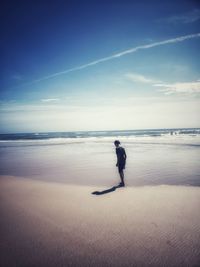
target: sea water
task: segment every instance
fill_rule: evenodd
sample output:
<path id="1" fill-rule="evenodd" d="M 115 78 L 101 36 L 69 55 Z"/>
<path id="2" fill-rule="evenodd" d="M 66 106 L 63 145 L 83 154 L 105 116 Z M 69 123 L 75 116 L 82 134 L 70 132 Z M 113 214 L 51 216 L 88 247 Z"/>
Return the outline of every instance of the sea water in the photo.
<path id="1" fill-rule="evenodd" d="M 0 134 L 0 175 L 8 175 L 41 180 L 45 181 L 98 186 L 111 186 L 119 182 L 119 176 L 117 172 L 115 148 L 113 142 L 117 139 L 121 141 L 121 145 L 125 148 L 127 155 L 127 162 L 125 172 L 126 185 L 131 186 L 158 185 L 166 184 L 171 185 L 185 185 L 200 186 L 200 129 L 164 129 L 113 131 L 100 131 L 33 133 Z"/>

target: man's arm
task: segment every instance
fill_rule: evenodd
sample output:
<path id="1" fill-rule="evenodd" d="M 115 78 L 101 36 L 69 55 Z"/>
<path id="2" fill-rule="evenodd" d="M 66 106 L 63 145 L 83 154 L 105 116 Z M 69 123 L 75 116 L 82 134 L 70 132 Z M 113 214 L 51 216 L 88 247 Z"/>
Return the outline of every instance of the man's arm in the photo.
<path id="1" fill-rule="evenodd" d="M 117 160 L 116 167 L 118 167 L 119 159 L 118 161 L 118 157 L 117 155 Z"/>
<path id="2" fill-rule="evenodd" d="M 118 158 L 117 149 L 116 152 L 117 160 L 116 167 L 118 167 L 118 162 L 119 162 Z"/>
<path id="3" fill-rule="evenodd" d="M 123 155 L 126 162 L 127 156 L 124 148 L 124 155 Z"/>

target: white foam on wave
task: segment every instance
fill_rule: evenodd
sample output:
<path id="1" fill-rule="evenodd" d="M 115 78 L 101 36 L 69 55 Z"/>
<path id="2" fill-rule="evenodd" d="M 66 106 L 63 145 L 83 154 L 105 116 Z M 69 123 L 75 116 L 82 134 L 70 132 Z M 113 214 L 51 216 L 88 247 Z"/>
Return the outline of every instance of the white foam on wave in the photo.
<path id="1" fill-rule="evenodd" d="M 32 140 L 34 139 L 24 140 L 0 140 L 0 147 L 1 145 L 16 146 L 26 146 L 48 145 L 70 144 L 83 142 L 83 138 L 50 138 L 48 139 L 38 139 Z M 82 141 L 80 140 L 82 139 Z"/>
<path id="2" fill-rule="evenodd" d="M 170 144 L 195 145 L 200 146 L 200 135 L 176 134 L 170 135 L 172 134 L 162 134 L 158 136 L 142 135 L 135 135 L 123 136 L 119 135 L 113 136 L 85 137 L 69 138 L 71 137 L 66 138 L 62 137 L 58 138 L 38 139 L 33 140 L 33 139 L 26 140 L 20 139 L 22 140 L 0 140 L 0 146 L 34 146 L 41 145 L 39 146 L 46 145 L 64 145 L 82 143 L 100 143 L 109 142 L 113 143 L 117 139 L 123 143 L 144 144 Z"/>

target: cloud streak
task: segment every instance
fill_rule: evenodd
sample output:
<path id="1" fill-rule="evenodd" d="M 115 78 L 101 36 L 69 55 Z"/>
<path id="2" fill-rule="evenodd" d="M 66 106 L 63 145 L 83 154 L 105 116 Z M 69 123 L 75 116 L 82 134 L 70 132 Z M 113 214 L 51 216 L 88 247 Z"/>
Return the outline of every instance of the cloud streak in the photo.
<path id="1" fill-rule="evenodd" d="M 124 75 L 126 76 L 125 77 L 129 80 L 133 82 L 145 83 L 147 84 L 158 83 L 161 81 L 149 78 L 146 77 L 140 74 L 134 73 L 128 73 Z"/>
<path id="2" fill-rule="evenodd" d="M 98 64 L 118 58 L 130 54 L 132 54 L 140 50 L 150 49 L 151 48 L 165 45 L 170 44 L 182 42 L 186 40 L 192 39 L 200 37 L 200 33 L 195 33 L 197 34 L 192 34 L 178 37 L 170 39 L 164 40 L 165 41 L 155 42 L 150 44 L 138 46 L 128 49 L 118 53 L 114 54 L 110 56 L 99 59 L 96 60 L 83 65 L 78 66 L 73 68 L 67 69 L 63 71 L 57 72 L 47 76 L 41 77 L 43 78 L 37 79 L 35 80 L 17 87 L 26 86 L 26 85 L 30 85 L 53 78 L 66 74 L 84 69 Z"/>
<path id="3" fill-rule="evenodd" d="M 55 102 L 61 100 L 58 98 L 50 98 L 46 99 L 41 99 L 42 102 Z"/>
<path id="4" fill-rule="evenodd" d="M 199 94 L 200 92 L 200 81 L 195 81 L 193 82 L 187 82 L 168 84 L 160 83 L 162 84 L 154 84 L 154 86 L 158 87 L 162 87 L 162 89 L 158 90 L 164 92 L 164 94 L 168 95 L 176 93 L 187 94 Z"/>
<path id="5" fill-rule="evenodd" d="M 187 13 L 179 15 L 172 16 L 166 19 L 161 20 L 164 21 L 165 21 L 172 24 L 186 24 L 193 23 L 199 20 L 200 18 L 200 10 L 198 9 L 194 9 L 196 10 L 193 10 Z"/>
<path id="6" fill-rule="evenodd" d="M 183 82 L 169 83 L 165 83 L 156 79 L 148 78 L 143 75 L 135 73 L 129 73 L 125 74 L 125 76 L 127 79 L 133 82 L 149 84 L 155 87 L 161 88 L 157 91 L 163 92 L 165 95 L 178 94 L 187 94 L 185 95 L 194 94 L 199 94 L 200 92 L 200 80 L 188 82 Z"/>

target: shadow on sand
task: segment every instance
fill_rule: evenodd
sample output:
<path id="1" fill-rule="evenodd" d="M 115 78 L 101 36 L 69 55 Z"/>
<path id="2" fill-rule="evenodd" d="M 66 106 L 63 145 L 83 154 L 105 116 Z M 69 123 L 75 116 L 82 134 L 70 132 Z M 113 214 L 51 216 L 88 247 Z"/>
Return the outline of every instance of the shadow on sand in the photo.
<path id="1" fill-rule="evenodd" d="M 108 189 L 101 191 L 95 191 L 90 194 L 97 195 L 101 195 L 113 192 L 118 188 L 119 188 L 123 187 L 119 185 L 118 186 L 114 186 Z"/>

